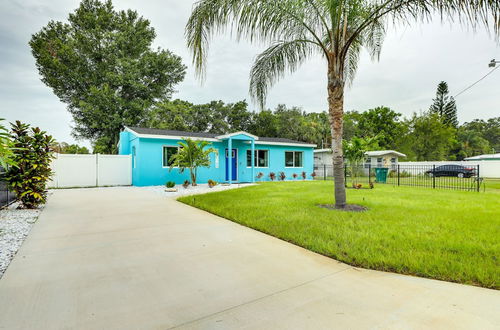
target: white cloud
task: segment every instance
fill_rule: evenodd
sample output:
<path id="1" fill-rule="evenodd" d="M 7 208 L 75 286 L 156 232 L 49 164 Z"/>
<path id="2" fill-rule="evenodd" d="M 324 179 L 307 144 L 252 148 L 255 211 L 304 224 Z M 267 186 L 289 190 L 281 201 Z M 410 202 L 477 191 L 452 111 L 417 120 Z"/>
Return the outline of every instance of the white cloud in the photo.
<path id="1" fill-rule="evenodd" d="M 428 108 L 438 83 L 442 80 L 448 81 L 451 92 L 455 94 L 488 72 L 487 63 L 493 58 L 500 58 L 500 46 L 483 31 L 473 33 L 456 26 L 442 26 L 438 21 L 420 26 L 409 27 L 388 33 L 379 62 L 372 62 L 366 54 L 362 56 L 357 76 L 352 87 L 346 94 L 346 110 L 363 110 L 381 105 L 386 105 L 406 115 Z M 12 121 L 18 119 L 40 126 L 61 141 L 73 141 L 70 135 L 71 117 L 49 88 L 40 81 L 28 44 L 29 38 L 50 20 L 64 20 L 80 3 L 75 0 L 17 0 L 3 0 L 0 5 L 0 116 Z M 195 77 L 184 38 L 184 27 L 190 13 L 194 0 L 114 0 L 116 9 L 134 9 L 150 21 L 157 33 L 156 46 L 168 49 L 181 56 L 189 67 L 186 79 L 177 88 L 178 92 L 175 97 L 199 103 L 220 99 L 229 103 L 248 98 L 248 75 L 255 56 L 266 47 L 245 42 L 238 43 L 226 35 L 217 37 L 211 46 L 206 79 L 203 86 Z M 326 110 L 326 70 L 324 60 L 319 57 L 308 62 L 295 74 L 289 75 L 275 86 L 269 94 L 268 106 L 273 107 L 280 103 L 300 106 L 309 112 Z M 467 121 L 477 118 L 488 118 L 500 115 L 500 105 L 498 94 L 500 87 L 500 73 L 496 72 L 457 99 L 460 121 Z"/>

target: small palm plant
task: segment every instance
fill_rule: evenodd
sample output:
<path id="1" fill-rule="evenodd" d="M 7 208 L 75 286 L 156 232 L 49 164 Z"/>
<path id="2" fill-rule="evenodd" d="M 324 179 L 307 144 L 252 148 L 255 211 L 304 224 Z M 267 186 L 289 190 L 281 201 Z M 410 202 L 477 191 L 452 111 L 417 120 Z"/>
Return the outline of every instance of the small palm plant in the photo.
<path id="1" fill-rule="evenodd" d="M 353 137 L 350 141 L 343 140 L 343 152 L 346 158 L 349 162 L 351 169 L 351 175 L 353 179 L 357 177 L 360 173 L 360 165 L 363 161 L 365 157 L 366 152 L 370 150 L 378 147 L 377 139 L 378 141 L 378 136 L 374 137 L 368 138 Z"/>
<path id="2" fill-rule="evenodd" d="M 180 146 L 178 153 L 172 156 L 172 161 L 169 170 L 170 171 L 177 166 L 182 174 L 187 169 L 189 169 L 192 186 L 196 186 L 197 172 L 198 167 L 209 167 L 211 163 L 210 158 L 210 153 L 218 153 L 216 148 L 212 148 L 210 142 L 193 140 L 188 138 L 183 141 L 178 143 Z"/>

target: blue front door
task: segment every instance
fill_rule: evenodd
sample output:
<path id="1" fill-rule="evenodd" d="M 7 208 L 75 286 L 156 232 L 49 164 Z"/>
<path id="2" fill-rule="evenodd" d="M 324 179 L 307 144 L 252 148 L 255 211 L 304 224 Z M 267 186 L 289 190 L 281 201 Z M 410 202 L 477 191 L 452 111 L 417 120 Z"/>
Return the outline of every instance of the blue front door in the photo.
<path id="1" fill-rule="evenodd" d="M 231 162 L 231 167 L 232 171 L 231 180 L 233 181 L 237 181 L 237 149 L 232 149 Z M 226 149 L 225 152 L 225 159 L 226 171 L 225 173 L 226 181 L 229 181 L 229 169 L 228 162 L 229 164 L 228 157 L 228 149 Z"/>

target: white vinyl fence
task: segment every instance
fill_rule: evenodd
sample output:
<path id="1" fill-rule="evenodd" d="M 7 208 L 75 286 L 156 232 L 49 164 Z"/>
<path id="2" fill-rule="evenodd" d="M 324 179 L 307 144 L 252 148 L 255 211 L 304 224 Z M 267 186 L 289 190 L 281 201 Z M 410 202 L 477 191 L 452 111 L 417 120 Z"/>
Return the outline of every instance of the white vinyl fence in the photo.
<path id="1" fill-rule="evenodd" d="M 466 166 L 475 167 L 479 164 L 479 176 L 483 178 L 500 178 L 500 161 L 441 161 L 407 162 L 399 162 L 399 164 L 403 170 L 404 166 L 413 165 L 425 165 L 430 166 L 434 165 L 437 166 L 454 164 L 459 165 Z"/>
<path id="2" fill-rule="evenodd" d="M 76 154 L 56 154 L 56 159 L 54 159 L 51 166 L 54 172 L 54 176 L 49 184 L 50 188 L 88 187 L 109 186 L 131 185 L 132 180 L 131 155 L 108 155 L 94 154 L 90 155 Z"/>

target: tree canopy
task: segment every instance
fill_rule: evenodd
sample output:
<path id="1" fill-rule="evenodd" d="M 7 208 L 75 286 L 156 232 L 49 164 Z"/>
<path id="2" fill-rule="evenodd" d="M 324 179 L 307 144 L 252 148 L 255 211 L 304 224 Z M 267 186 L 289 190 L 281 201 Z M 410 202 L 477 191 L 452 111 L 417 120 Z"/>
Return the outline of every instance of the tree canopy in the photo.
<path id="1" fill-rule="evenodd" d="M 79 7 L 69 15 L 68 22 L 51 21 L 31 38 L 30 44 L 37 68 L 44 82 L 67 107 L 74 120 L 73 136 L 88 139 L 94 142 L 99 152 L 116 152 L 119 132 L 126 125 L 138 125 L 146 113 L 158 100 L 170 97 L 176 84 L 183 80 L 186 68 L 182 63 L 181 58 L 166 50 L 151 48 L 156 35 L 149 21 L 132 10 L 116 11 L 110 0 L 103 2 L 96 0 L 82 0 Z"/>

